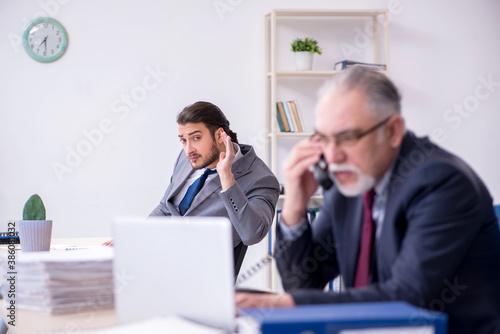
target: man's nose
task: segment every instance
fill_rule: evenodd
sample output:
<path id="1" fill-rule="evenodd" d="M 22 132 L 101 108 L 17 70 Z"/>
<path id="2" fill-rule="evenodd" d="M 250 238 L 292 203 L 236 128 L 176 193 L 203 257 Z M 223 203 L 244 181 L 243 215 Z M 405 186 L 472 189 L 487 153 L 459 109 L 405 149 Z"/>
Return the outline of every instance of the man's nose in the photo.
<path id="1" fill-rule="evenodd" d="M 335 164 L 347 162 L 346 161 L 347 155 L 340 145 L 339 145 L 333 140 L 329 141 L 329 142 L 324 150 L 324 155 L 325 159 L 328 164 L 333 163 L 337 163 Z"/>
<path id="2" fill-rule="evenodd" d="M 186 154 L 190 154 L 194 152 L 194 147 L 190 141 L 188 140 L 187 140 L 185 145 L 184 148 Z"/>

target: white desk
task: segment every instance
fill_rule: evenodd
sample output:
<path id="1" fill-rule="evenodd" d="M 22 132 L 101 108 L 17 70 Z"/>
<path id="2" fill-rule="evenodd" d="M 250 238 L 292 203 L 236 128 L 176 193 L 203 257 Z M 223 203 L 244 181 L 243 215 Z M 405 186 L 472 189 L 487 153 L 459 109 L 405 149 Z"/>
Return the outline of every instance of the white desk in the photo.
<path id="1" fill-rule="evenodd" d="M 87 329 L 99 328 L 116 325 L 116 321 L 114 309 L 100 309 L 97 305 L 95 310 L 61 315 L 52 315 L 54 316 L 23 310 L 16 309 L 16 327 L 8 326 L 8 334 L 25 334 L 38 332 L 61 331 L 68 333 L 78 333 L 80 330 Z M 100 245 L 106 241 L 111 240 L 111 238 L 66 238 L 62 239 L 53 239 L 51 246 L 95 246 Z M 0 309 L 3 317 L 6 324 L 9 320 L 6 316 L 6 308 L 2 301 Z M 6 253 L 6 249 L 2 248 L 0 253 Z"/>

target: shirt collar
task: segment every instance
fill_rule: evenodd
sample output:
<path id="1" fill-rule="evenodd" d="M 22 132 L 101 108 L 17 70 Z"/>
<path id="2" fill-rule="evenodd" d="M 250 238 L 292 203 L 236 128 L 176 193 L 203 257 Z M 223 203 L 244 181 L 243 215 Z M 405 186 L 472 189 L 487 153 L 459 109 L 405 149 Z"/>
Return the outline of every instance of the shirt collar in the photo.
<path id="1" fill-rule="evenodd" d="M 398 159 L 394 159 L 394 160 L 391 164 L 390 168 L 386 171 L 381 180 L 376 184 L 374 188 L 376 195 L 386 195 L 388 190 L 388 187 L 392 177 L 393 169 L 395 168 L 396 160 Z M 400 155 L 398 153 L 396 156 Z"/>
<path id="2" fill-rule="evenodd" d="M 236 152 L 234 161 L 233 163 L 235 162 L 242 157 L 243 157 L 243 153 L 242 155 L 239 145 L 235 143 L 231 143 L 233 144 L 233 148 L 234 148 Z"/>

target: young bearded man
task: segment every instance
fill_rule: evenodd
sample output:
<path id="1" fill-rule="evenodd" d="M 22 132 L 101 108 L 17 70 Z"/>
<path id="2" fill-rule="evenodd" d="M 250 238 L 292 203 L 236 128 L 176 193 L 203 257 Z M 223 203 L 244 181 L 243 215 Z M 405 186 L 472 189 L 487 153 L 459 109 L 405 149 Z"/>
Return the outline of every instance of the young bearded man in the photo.
<path id="1" fill-rule="evenodd" d="M 177 158 L 169 185 L 160 203 L 152 212 L 150 216 L 220 216 L 229 218 L 233 228 L 233 248 L 241 244 L 251 245 L 259 242 L 266 236 L 272 223 L 279 194 L 279 183 L 274 175 L 249 145 L 238 144 L 237 136 L 229 127 L 229 122 L 218 107 L 208 102 L 197 102 L 186 107 L 177 117 L 179 139 L 183 150 Z M 190 186 L 201 177 L 204 179 L 199 190 L 191 202 L 186 199 Z"/>

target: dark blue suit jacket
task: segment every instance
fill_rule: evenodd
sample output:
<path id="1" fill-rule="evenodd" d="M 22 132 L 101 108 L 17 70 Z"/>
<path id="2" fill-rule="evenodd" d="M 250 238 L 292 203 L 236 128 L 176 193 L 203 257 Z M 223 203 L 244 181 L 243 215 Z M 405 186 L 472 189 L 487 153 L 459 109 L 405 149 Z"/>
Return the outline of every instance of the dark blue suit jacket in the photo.
<path id="1" fill-rule="evenodd" d="M 346 198 L 333 188 L 325 192 L 324 202 L 317 220 L 312 225 L 305 228 L 301 236 L 290 244 L 284 241 L 279 230 L 275 253 L 284 288 L 291 293 L 297 304 L 400 300 L 425 308 L 446 312 L 449 317 L 449 333 L 500 333 L 500 230 L 492 205 L 492 198 L 481 180 L 462 160 L 433 144 L 426 138 L 417 138 L 409 131 L 405 136 L 391 176 L 383 226 L 376 244 L 371 286 L 357 289 L 352 288 L 356 269 L 362 220 L 362 197 Z M 342 293 L 323 293 L 322 288 L 340 273 L 343 277 L 346 288 Z"/>

